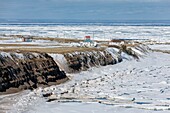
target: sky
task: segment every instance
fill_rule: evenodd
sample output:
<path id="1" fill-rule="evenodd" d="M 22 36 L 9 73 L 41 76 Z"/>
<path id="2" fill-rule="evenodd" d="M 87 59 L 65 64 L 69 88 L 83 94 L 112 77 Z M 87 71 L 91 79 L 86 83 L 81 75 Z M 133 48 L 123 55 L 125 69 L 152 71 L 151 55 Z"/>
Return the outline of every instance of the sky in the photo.
<path id="1" fill-rule="evenodd" d="M 128 20 L 170 20 L 170 0 L 0 0 L 0 19 L 44 19 L 75 20 Z"/>

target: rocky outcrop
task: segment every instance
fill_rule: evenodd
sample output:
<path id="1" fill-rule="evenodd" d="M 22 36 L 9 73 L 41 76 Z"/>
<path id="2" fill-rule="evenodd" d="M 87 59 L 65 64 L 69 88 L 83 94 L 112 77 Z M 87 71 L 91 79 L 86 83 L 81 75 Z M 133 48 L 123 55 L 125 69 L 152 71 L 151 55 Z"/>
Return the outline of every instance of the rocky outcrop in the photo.
<path id="1" fill-rule="evenodd" d="M 67 78 L 66 73 L 63 71 L 61 71 L 56 63 L 53 59 L 52 57 L 45 53 L 11 53 L 1 52 L 0 57 L 0 92 L 4 92 L 8 93 L 15 92 L 25 89 L 33 89 L 38 87 L 39 86 L 45 86 L 53 84 L 57 84 L 56 82 L 60 80 L 66 80 Z"/>
<path id="2" fill-rule="evenodd" d="M 73 52 L 61 54 L 50 54 L 59 66 L 68 73 L 72 73 L 77 72 L 84 71 L 92 67 L 98 66 L 102 66 L 111 65 L 121 62 L 124 59 L 128 59 L 133 58 L 138 59 L 147 53 L 149 49 L 144 45 L 127 45 L 123 44 L 125 45 L 120 45 L 120 47 L 118 48 L 113 47 L 107 48 L 104 50 L 98 50 L 79 52 Z"/>
<path id="3" fill-rule="evenodd" d="M 67 64 L 69 68 L 69 72 L 75 72 L 89 69 L 91 67 L 97 66 L 101 66 L 112 65 L 122 61 L 122 59 L 120 55 L 118 53 L 116 57 L 113 57 L 111 53 L 109 51 L 105 50 L 103 51 L 93 51 L 81 52 L 69 53 L 65 53 L 64 56 L 67 61 Z"/>
<path id="4" fill-rule="evenodd" d="M 139 57 L 140 57 L 146 54 L 146 52 L 147 54 L 150 49 L 148 46 L 141 44 L 124 44 L 120 46 L 120 51 L 121 51 L 133 57 L 134 58 L 139 59 Z"/>
<path id="5" fill-rule="evenodd" d="M 71 73 L 83 71 L 96 66 L 96 67 L 101 66 L 112 65 L 120 62 L 124 59 L 136 58 L 138 59 L 146 53 L 149 52 L 146 50 L 148 50 L 147 46 L 141 45 L 122 45 L 118 48 L 114 48 L 114 47 L 101 50 L 92 50 L 80 52 L 74 52 L 59 54 L 36 53 L 24 52 L 16 53 L 18 52 L 0 52 L 0 95 L 3 92 L 7 93 L 11 93 L 26 89 L 32 89 L 36 88 L 40 86 L 44 86 L 55 85 L 61 82 L 68 80 L 66 73 Z"/>

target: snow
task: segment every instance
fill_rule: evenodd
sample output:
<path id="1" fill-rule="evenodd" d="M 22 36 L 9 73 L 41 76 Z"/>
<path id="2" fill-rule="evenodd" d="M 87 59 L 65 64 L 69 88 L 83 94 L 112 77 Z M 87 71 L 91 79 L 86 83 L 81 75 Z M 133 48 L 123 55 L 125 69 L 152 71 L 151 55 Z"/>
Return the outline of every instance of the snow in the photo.
<path id="1" fill-rule="evenodd" d="M 1 55 L 4 57 L 10 57 L 11 59 L 11 57 L 10 53 L 2 52 L 1 51 Z"/>
<path id="2" fill-rule="evenodd" d="M 149 45 L 150 48 L 153 49 L 166 50 L 170 50 L 170 45 L 161 44 L 161 45 L 156 44 L 154 45 Z"/>
<path id="3" fill-rule="evenodd" d="M 79 73 L 71 74 L 71 80 L 63 84 L 50 86 L 44 89 L 43 88 L 39 88 L 33 91 L 25 91 L 11 95 L 0 95 L 0 112 L 19 113 L 44 113 L 48 112 L 53 113 L 59 112 L 60 113 L 97 113 L 105 113 L 103 112 L 111 113 L 115 112 L 126 113 L 136 113 L 140 112 L 145 113 L 168 113 L 170 109 L 170 54 L 154 52 L 149 52 L 149 53 L 137 61 L 125 53 L 122 53 L 123 58 L 123 62 L 114 65 L 110 65 L 102 67 L 94 67 Z M 77 25 L 69 26 L 21 26 L 4 26 L 0 25 L 0 34 L 13 34 L 52 37 L 59 38 L 57 37 L 70 38 L 84 38 L 85 35 L 93 35 L 94 31 L 94 39 L 105 40 L 109 40 L 113 38 L 144 39 L 149 39 L 153 41 L 162 42 L 166 43 L 170 41 L 170 26 L 100 26 L 94 25 L 90 26 L 86 25 L 82 26 Z M 61 44 L 51 41 L 38 40 L 31 42 L 21 42 L 21 39 L 11 37 L 11 40 L 0 40 L 0 44 L 28 44 L 39 45 L 36 47 L 55 47 L 63 46 L 70 46 L 67 44 Z M 68 68 L 64 56 L 60 54 L 48 54 L 55 60 L 62 70 L 66 70 Z M 150 45 L 149 47 L 153 49 L 170 50 L 169 45 L 165 45 Z M 44 98 L 42 95 L 48 92 L 53 92 L 52 96 L 48 98 Z M 132 48 L 137 54 L 143 55 L 140 50 L 140 48 Z M 106 49 L 111 53 L 118 53 L 118 49 Z M 10 53 L 1 52 L 1 55 L 7 57 L 11 57 Z M 56 98 L 57 100 L 50 102 L 45 102 L 51 98 Z M 22 54 L 17 53 L 16 56 L 23 59 Z M 72 43 L 71 45 L 75 46 L 77 43 Z M 116 54 L 112 54 L 114 58 Z"/>
<path id="4" fill-rule="evenodd" d="M 170 69 L 170 55 L 168 54 L 154 52 L 149 54 L 145 57 L 138 61 L 134 60 L 129 61 L 124 59 L 124 61 L 115 65 L 110 65 L 102 67 L 93 67 L 87 71 L 83 71 L 79 73 L 72 74 L 72 78 L 69 82 L 55 86 L 51 86 L 44 89 L 40 88 L 37 89 L 32 92 L 26 91 L 23 92 L 14 96 L 1 97 L 1 103 L 8 99 L 14 101 L 14 103 L 11 102 L 7 105 L 11 104 L 10 112 L 16 112 L 37 113 L 56 112 L 63 113 L 72 112 L 77 113 L 81 112 L 84 113 L 88 112 L 93 113 L 101 113 L 105 112 L 112 113 L 113 111 L 118 112 L 125 113 L 123 112 L 130 113 L 143 112 L 150 113 L 154 112 L 159 113 L 168 113 L 170 108 L 170 99 L 169 101 L 170 93 L 170 75 L 169 77 Z M 50 98 L 57 98 L 57 100 L 50 102 L 46 102 L 49 98 L 43 98 L 42 95 L 47 92 L 51 92 L 54 94 Z M 57 57 L 62 58 L 60 55 Z"/>
<path id="5" fill-rule="evenodd" d="M 54 60 L 58 65 L 59 66 L 61 70 L 65 70 L 67 73 L 68 69 L 67 60 L 65 58 L 63 54 L 49 54 Z"/>
<path id="6" fill-rule="evenodd" d="M 8 57 L 13 60 L 14 60 L 12 56 L 16 56 L 15 57 L 23 60 L 27 58 L 23 55 L 23 53 L 9 52 L 1 52 L 0 55 L 3 55 L 1 56 L 5 58 Z M 35 57 L 39 57 L 39 54 L 37 53 L 32 53 Z"/>
<path id="7" fill-rule="evenodd" d="M 23 54 L 19 53 L 15 53 L 16 57 L 20 59 L 24 59 L 25 58 Z"/>
<path id="8" fill-rule="evenodd" d="M 3 26 L 5 25 L 0 25 L 0 33 L 3 34 L 13 34 L 38 36 L 48 37 L 65 38 L 84 38 L 84 36 L 89 35 L 94 39 L 103 40 L 109 40 L 114 38 L 119 39 L 119 38 L 138 39 L 150 39 L 158 41 L 162 41 L 166 42 L 169 41 L 170 37 L 170 26 L 112 26 L 92 25 L 72 25 L 66 26 L 62 25 L 50 26 L 37 26 L 39 25 L 31 26 L 23 26 L 13 25 L 9 25 Z"/>
<path id="9" fill-rule="evenodd" d="M 121 113 L 119 112 L 124 113 L 140 113 L 138 112 L 147 113 L 154 113 L 152 112 L 159 113 L 167 113 L 164 111 L 152 111 L 137 109 L 133 108 L 129 108 L 117 107 L 110 106 L 97 103 L 74 103 L 76 102 L 70 103 L 62 103 L 53 102 L 49 103 L 46 103 L 41 106 L 41 110 L 40 108 L 36 108 L 25 113 L 32 113 L 36 111 L 36 113 L 48 113 L 46 112 L 52 113 L 56 112 L 61 113 Z M 49 108 L 50 105 L 50 110 Z"/>
<path id="10" fill-rule="evenodd" d="M 72 100 L 78 100 L 83 103 L 90 102 L 94 102 L 98 103 L 99 102 L 105 105 L 113 106 L 113 108 L 118 107 L 128 108 L 128 107 L 136 109 L 141 109 L 154 111 L 155 110 L 166 110 L 170 109 L 170 103 L 169 99 L 170 89 L 170 79 L 169 72 L 170 74 L 169 56 L 168 54 L 156 53 L 151 53 L 149 56 L 144 58 L 139 61 L 125 61 L 121 63 L 115 65 L 102 67 L 98 68 L 93 68 L 87 71 L 82 72 L 78 74 L 74 74 L 74 78 L 70 82 L 57 86 L 52 86 L 47 90 L 55 88 L 55 90 L 51 90 L 55 96 L 60 99 L 56 101 L 61 101 L 60 106 L 63 104 L 61 102 L 70 101 L 64 98 L 75 98 Z M 70 93 L 61 93 L 68 91 Z M 60 90 L 63 89 L 65 90 Z"/>

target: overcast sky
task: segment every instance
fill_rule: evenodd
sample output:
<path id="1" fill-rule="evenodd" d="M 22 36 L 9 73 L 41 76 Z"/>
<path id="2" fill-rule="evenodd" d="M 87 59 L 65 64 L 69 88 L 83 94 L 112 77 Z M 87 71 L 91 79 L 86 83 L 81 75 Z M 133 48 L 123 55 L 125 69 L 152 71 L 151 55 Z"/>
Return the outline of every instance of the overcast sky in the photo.
<path id="1" fill-rule="evenodd" d="M 9 19 L 69 19 L 88 20 L 170 20 L 170 0 L 0 0 L 0 18 Z"/>

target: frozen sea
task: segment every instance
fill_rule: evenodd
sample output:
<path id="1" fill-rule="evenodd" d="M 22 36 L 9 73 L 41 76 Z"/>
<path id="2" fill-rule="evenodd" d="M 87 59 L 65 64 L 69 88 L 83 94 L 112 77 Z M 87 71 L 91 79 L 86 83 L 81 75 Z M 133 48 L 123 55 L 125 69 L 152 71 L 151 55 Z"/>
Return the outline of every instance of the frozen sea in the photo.
<path id="1" fill-rule="evenodd" d="M 89 35 L 94 39 L 106 40 L 115 39 L 121 39 L 125 38 L 130 39 L 150 39 L 160 41 L 164 40 L 165 41 L 169 41 L 170 39 L 170 21 L 166 22 L 162 21 L 164 22 L 159 22 L 155 23 L 149 22 L 145 23 L 145 22 L 127 22 L 121 23 L 123 22 L 119 22 L 111 23 L 113 22 L 97 23 L 69 23 L 5 23 L 1 22 L 0 25 L 0 35 L 5 34 L 10 35 L 14 34 L 15 35 L 28 35 L 37 36 L 61 38 L 84 38 L 84 36 Z"/>

